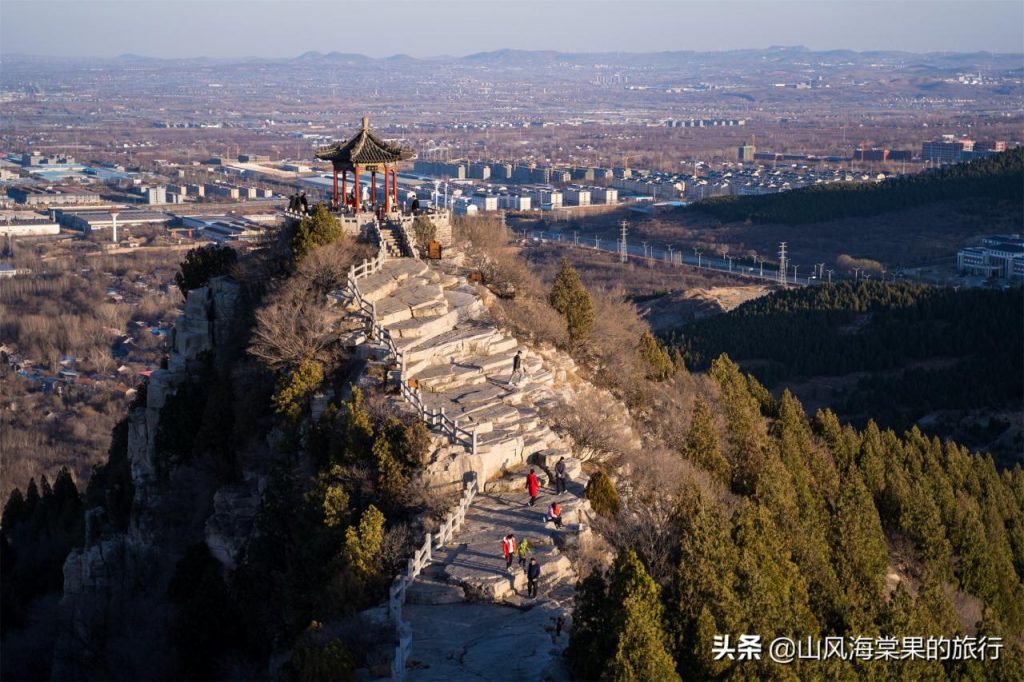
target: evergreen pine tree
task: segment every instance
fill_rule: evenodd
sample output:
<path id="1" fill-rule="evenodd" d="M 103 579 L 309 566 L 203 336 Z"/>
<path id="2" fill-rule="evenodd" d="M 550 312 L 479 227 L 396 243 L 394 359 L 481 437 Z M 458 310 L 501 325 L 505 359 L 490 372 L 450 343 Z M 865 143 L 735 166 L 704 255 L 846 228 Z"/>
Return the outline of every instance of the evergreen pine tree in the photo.
<path id="1" fill-rule="evenodd" d="M 613 628 L 614 606 L 608 598 L 608 585 L 604 574 L 598 569 L 577 584 L 574 599 L 574 606 L 569 644 L 566 650 L 566 656 L 570 667 L 577 679 L 594 680 L 599 678 L 615 644 L 615 632 Z"/>
<path id="2" fill-rule="evenodd" d="M 680 670 L 692 672 L 697 679 L 716 677 L 726 670 L 729 661 L 713 661 L 712 646 L 714 634 L 737 632 L 744 613 L 735 593 L 738 556 L 730 532 L 731 524 L 714 500 L 707 498 L 696 486 L 688 485 L 680 492 L 676 515 L 679 520 L 680 562 L 673 580 L 669 606 L 669 621 Z"/>
<path id="3" fill-rule="evenodd" d="M 310 395 L 322 382 L 324 378 L 323 366 L 314 360 L 306 359 L 293 372 L 279 380 L 277 390 L 273 396 L 272 401 L 275 411 L 291 424 L 295 424 L 305 408 Z"/>
<path id="4" fill-rule="evenodd" d="M 346 529 L 345 540 L 345 558 L 346 564 L 354 573 L 358 577 L 368 582 L 373 582 L 381 578 L 381 550 L 383 542 L 385 518 L 383 514 L 371 504 L 361 516 L 358 528 L 350 526 Z"/>
<path id="5" fill-rule="evenodd" d="M 549 298 L 550 304 L 566 319 L 570 343 L 576 348 L 586 340 L 595 319 L 595 312 L 592 299 L 576 271 L 563 257 L 561 267 L 555 278 Z"/>
<path id="6" fill-rule="evenodd" d="M 730 439 L 729 458 L 732 474 L 732 489 L 739 494 L 751 494 L 755 488 L 758 475 L 762 467 L 762 450 L 765 439 L 765 431 L 759 403 L 750 393 L 746 378 L 740 372 L 738 366 L 723 354 L 714 360 L 708 373 L 721 387 L 721 402 L 725 409 L 726 418 Z"/>
<path id="7" fill-rule="evenodd" d="M 377 484 L 378 490 L 387 500 L 393 504 L 399 503 L 403 499 L 408 484 L 408 480 L 404 473 L 400 464 L 392 454 L 390 442 L 382 429 L 377 435 L 372 446 L 372 452 L 378 471 Z"/>
<path id="8" fill-rule="evenodd" d="M 886 540 L 876 508 L 859 471 L 851 462 L 842 482 L 831 527 L 830 543 L 834 549 L 833 560 L 839 583 L 844 592 L 850 611 L 845 617 L 847 631 L 866 632 L 870 623 L 875 620 L 883 603 L 883 593 L 885 574 L 888 564 Z"/>
<path id="9" fill-rule="evenodd" d="M 636 681 L 679 680 L 674 663 L 666 648 L 667 640 L 663 628 L 663 610 L 657 586 L 634 551 L 628 550 L 619 553 L 609 575 L 609 601 L 616 607 L 612 626 L 618 631 L 613 655 L 600 679 L 619 682 Z"/>
<path id="10" fill-rule="evenodd" d="M 345 433 L 346 437 L 345 452 L 345 458 L 359 460 L 369 456 L 373 441 L 373 426 L 369 415 L 363 405 L 363 399 L 362 390 L 353 387 L 351 399 L 345 403 Z"/>
<path id="11" fill-rule="evenodd" d="M 16 525 L 22 522 L 26 517 L 27 506 L 24 497 L 19 488 L 14 488 L 10 494 L 3 510 L 2 517 L 0 517 L 0 526 L 8 531 Z"/>
<path id="12" fill-rule="evenodd" d="M 649 331 L 645 331 L 641 336 L 638 346 L 638 354 L 645 364 L 647 369 L 647 378 L 654 381 L 664 381 L 671 376 L 675 368 L 671 357 Z"/>
<path id="13" fill-rule="evenodd" d="M 730 467 L 721 452 L 717 430 L 713 414 L 708 403 L 699 395 L 695 401 L 691 424 L 686 436 L 684 451 L 685 456 L 700 467 L 710 472 L 717 478 L 728 485 L 731 477 Z"/>
<path id="14" fill-rule="evenodd" d="M 666 648 L 666 638 L 660 622 L 661 603 L 655 599 L 653 603 L 639 595 L 626 597 L 624 604 L 625 616 L 624 625 L 619 637 L 615 654 L 601 677 L 604 682 L 668 682 L 681 680 L 675 669 L 675 663 Z"/>

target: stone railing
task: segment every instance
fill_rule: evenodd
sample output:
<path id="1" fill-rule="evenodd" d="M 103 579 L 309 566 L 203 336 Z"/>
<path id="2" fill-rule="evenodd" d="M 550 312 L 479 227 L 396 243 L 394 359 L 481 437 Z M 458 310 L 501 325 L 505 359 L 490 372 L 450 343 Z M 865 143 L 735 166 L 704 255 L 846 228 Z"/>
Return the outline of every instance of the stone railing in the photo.
<path id="1" fill-rule="evenodd" d="M 458 443 L 468 448 L 472 455 L 477 453 L 477 434 L 475 429 L 471 431 L 458 426 L 458 421 L 446 415 L 444 408 L 427 408 L 423 402 L 420 390 L 409 387 L 407 381 L 403 378 L 401 382 L 402 397 L 415 408 L 429 428 L 439 430 L 446 435 L 451 443 Z M 404 363 L 401 370 L 404 377 Z"/>
<path id="2" fill-rule="evenodd" d="M 454 510 L 448 513 L 445 521 L 436 533 L 426 533 L 422 545 L 409 560 L 406 571 L 395 577 L 389 590 L 388 612 L 390 620 L 396 631 L 396 647 L 391 669 L 392 680 L 404 680 L 407 659 L 412 648 L 412 630 L 410 625 L 402 619 L 402 610 L 408 588 L 424 569 L 432 563 L 432 550 L 444 548 L 464 522 L 466 514 L 478 491 L 478 482 L 475 476 L 471 476 L 465 483 L 461 500 Z"/>
<path id="3" fill-rule="evenodd" d="M 404 352 L 399 348 L 392 334 L 377 318 L 375 302 L 365 299 L 357 284 L 359 279 L 378 272 L 383 266 L 386 256 L 381 248 L 372 260 L 364 260 L 361 265 L 350 267 L 346 283 L 347 292 L 344 297 L 356 304 L 363 315 L 367 318 L 372 338 L 385 345 L 390 355 L 394 357 L 397 368 L 395 377 L 401 389 L 402 398 L 411 404 L 428 427 L 439 431 L 447 437 L 450 443 L 459 444 L 465 447 L 474 455 L 477 451 L 477 434 L 475 429 L 471 431 L 458 425 L 458 420 L 446 415 L 443 407 L 435 409 L 426 407 L 419 389 L 414 389 L 409 386 Z"/>

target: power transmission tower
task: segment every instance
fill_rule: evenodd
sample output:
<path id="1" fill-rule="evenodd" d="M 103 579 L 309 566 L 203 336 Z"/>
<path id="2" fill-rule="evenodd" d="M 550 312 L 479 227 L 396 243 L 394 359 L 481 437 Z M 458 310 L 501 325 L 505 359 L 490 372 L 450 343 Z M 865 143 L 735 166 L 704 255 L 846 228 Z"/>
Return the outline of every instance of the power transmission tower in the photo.
<path id="1" fill-rule="evenodd" d="M 627 239 L 628 223 L 624 219 L 620 224 L 620 232 L 619 255 L 620 263 L 626 263 L 628 258 L 627 245 Z"/>
<path id="2" fill-rule="evenodd" d="M 779 266 L 778 273 L 780 284 L 786 285 L 787 258 L 786 257 L 786 242 L 780 242 L 779 259 Z"/>

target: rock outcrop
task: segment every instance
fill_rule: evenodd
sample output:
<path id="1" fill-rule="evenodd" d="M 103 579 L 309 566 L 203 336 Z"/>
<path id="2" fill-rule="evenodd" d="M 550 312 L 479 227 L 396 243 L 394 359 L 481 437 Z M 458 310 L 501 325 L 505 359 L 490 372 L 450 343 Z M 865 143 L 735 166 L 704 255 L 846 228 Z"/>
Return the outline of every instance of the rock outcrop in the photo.
<path id="1" fill-rule="evenodd" d="M 127 605 L 148 599 L 145 594 L 160 590 L 177 560 L 175 553 L 194 538 L 180 536 L 186 527 L 195 526 L 194 514 L 204 515 L 202 499 L 213 494 L 208 481 L 192 471 L 174 472 L 161 460 L 155 444 L 162 411 L 168 400 L 190 376 L 203 371 L 207 352 L 215 359 L 236 325 L 239 288 L 232 280 L 222 277 L 211 280 L 210 285 L 190 292 L 170 338 L 171 350 L 167 369 L 154 370 L 147 385 L 145 404 L 129 410 L 127 457 L 134 490 L 129 528 L 125 533 L 103 527 L 102 514 L 87 514 L 88 522 L 84 547 L 71 551 L 64 564 L 64 593 L 60 604 L 62 628 L 54 653 L 54 677 L 58 679 L 79 679 L 104 675 L 102 664 L 110 662 L 112 641 L 124 638 L 133 618 L 146 615 L 126 612 Z M 238 542 L 236 535 L 248 534 L 243 522 L 223 518 L 233 509 L 240 509 L 239 517 L 252 517 L 251 505 L 229 504 L 230 495 L 224 494 L 217 510 L 218 528 L 227 529 L 219 534 L 214 555 L 226 556 Z M 165 601 L 163 592 L 153 602 Z"/>

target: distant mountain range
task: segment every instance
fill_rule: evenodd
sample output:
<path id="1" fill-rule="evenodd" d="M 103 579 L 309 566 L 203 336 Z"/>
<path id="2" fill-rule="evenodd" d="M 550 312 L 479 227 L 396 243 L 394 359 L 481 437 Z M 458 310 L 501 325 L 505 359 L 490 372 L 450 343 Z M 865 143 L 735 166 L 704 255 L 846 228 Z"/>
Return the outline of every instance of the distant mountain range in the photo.
<path id="1" fill-rule="evenodd" d="M 845 49 L 814 51 L 802 46 L 776 46 L 763 49 L 745 49 L 711 52 L 677 51 L 649 52 L 610 52 L 576 53 L 542 50 L 501 49 L 460 56 L 441 55 L 426 57 L 415 57 L 405 54 L 377 58 L 355 53 L 309 51 L 292 58 L 267 58 L 254 56 L 234 58 L 191 57 L 187 58 L 161 58 L 128 53 L 112 58 L 84 57 L 59 57 L 39 55 L 13 54 L 0 55 L 4 61 L 32 61 L 46 63 L 70 62 L 87 63 L 97 62 L 144 63 L 148 64 L 193 62 L 204 63 L 238 63 L 255 62 L 278 63 L 350 63 L 439 62 L 511 67 L 557 63 L 634 65 L 639 64 L 667 65 L 673 63 L 700 61 L 720 65 L 745 62 L 753 58 L 772 61 L 783 61 L 795 57 L 832 61 L 841 60 L 857 63 L 913 62 L 912 66 L 918 68 L 948 68 L 954 65 L 961 68 L 972 68 L 997 65 L 1002 68 L 1019 68 L 1023 54 L 980 52 L 963 53 L 949 52 L 916 53 L 900 51 L 870 51 L 860 52 Z"/>

